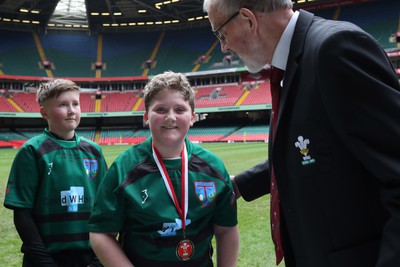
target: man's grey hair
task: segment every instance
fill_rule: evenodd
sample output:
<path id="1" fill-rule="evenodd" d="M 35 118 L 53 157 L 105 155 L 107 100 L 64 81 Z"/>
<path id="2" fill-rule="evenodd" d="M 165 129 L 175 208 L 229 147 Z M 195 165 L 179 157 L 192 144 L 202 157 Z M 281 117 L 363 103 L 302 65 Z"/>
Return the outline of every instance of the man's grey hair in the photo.
<path id="1" fill-rule="evenodd" d="M 247 8 L 253 11 L 264 12 L 271 12 L 278 9 L 285 8 L 292 8 L 293 4 L 291 0 L 204 0 L 203 5 L 203 10 L 207 13 L 209 13 L 211 7 L 215 7 L 219 13 L 229 16 L 241 8 Z"/>

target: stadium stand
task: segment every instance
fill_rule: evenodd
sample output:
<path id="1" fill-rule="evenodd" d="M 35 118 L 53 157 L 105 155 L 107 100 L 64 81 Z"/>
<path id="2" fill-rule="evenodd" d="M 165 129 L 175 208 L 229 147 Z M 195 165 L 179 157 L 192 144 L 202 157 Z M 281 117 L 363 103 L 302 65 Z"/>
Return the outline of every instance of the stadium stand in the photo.
<path id="1" fill-rule="evenodd" d="M 43 76 L 45 73 L 40 69 L 38 64 L 41 60 L 40 58 L 31 32 L 12 31 L 6 30 L 1 30 L 0 33 L 1 39 L 3 40 L 0 44 L 0 56 L 2 68 L 3 73 L 8 74 L 14 75 L 37 76 Z"/>
<path id="2" fill-rule="evenodd" d="M 399 10 L 392 0 L 382 0 L 380 1 L 373 1 L 360 5 L 351 5 L 341 9 L 339 19 L 352 22 L 364 29 L 377 39 L 384 49 L 398 48 L 396 42 L 390 42 L 390 36 L 398 31 L 399 21 Z"/>
<path id="3" fill-rule="evenodd" d="M 241 102 L 241 105 L 253 105 L 260 104 L 271 103 L 272 100 L 270 92 L 269 83 L 267 82 L 260 82 L 262 83 L 257 83 L 254 87 L 254 88 L 249 89 L 249 93 L 245 99 Z"/>
<path id="4" fill-rule="evenodd" d="M 57 33 L 48 33 L 46 34 L 40 34 L 39 38 L 45 54 L 45 58 L 51 61 L 54 65 L 54 69 L 52 69 L 53 75 L 56 77 L 94 77 L 95 73 L 91 68 L 91 62 L 96 61 L 97 43 L 97 37 L 85 34 Z M 39 53 L 37 49 L 36 54 Z"/>
<path id="5" fill-rule="evenodd" d="M 107 66 L 105 71 L 102 71 L 102 75 L 105 77 L 132 76 L 141 76 L 144 70 L 142 64 L 150 57 L 159 37 L 160 33 L 156 32 L 130 33 L 120 33 L 104 33 L 102 38 L 103 42 L 102 47 L 103 54 L 102 56 L 103 62 L 105 62 Z"/>
<path id="6" fill-rule="evenodd" d="M 0 95 L 0 111 L 3 112 L 18 112 L 18 110 L 15 106 L 10 103 L 10 99 Z"/>
<path id="7" fill-rule="evenodd" d="M 101 102 L 102 102 L 101 107 L 101 112 L 108 112 L 125 111 L 129 111 L 133 109 L 133 107 L 137 100 L 137 97 L 135 93 L 129 92 L 120 93 L 116 92 L 110 93 L 103 92 L 103 96 Z"/>
<path id="8" fill-rule="evenodd" d="M 220 125 L 204 126 L 204 122 L 198 122 L 200 123 L 195 123 L 194 126 L 189 129 L 187 136 L 188 136 L 189 140 L 196 142 L 218 142 L 222 141 L 225 137 L 236 131 L 237 131 L 239 126 L 235 125 Z"/>
<path id="9" fill-rule="evenodd" d="M 240 85 L 217 85 L 219 86 L 205 87 L 198 87 L 195 102 L 197 108 L 207 107 L 226 106 L 231 106 L 235 105 L 243 93 Z"/>
<path id="10" fill-rule="evenodd" d="M 144 112 L 144 103 L 140 97 L 140 93 L 143 87 L 130 81 L 139 76 L 146 77 L 168 70 L 177 71 L 200 76 L 194 85 L 196 92 L 195 106 L 208 116 L 204 121 L 197 122 L 189 131 L 188 136 L 190 140 L 198 142 L 265 142 L 268 138 L 268 124 L 259 125 L 246 120 L 248 116 L 269 116 L 268 106 L 271 102 L 267 73 L 253 74 L 247 73 L 238 59 L 233 56 L 227 60 L 209 27 L 193 29 L 180 29 L 160 31 L 126 32 L 106 32 L 99 34 L 84 34 L 72 31 L 66 32 L 53 31 L 36 33 L 21 31 L 0 30 L 0 34 L 6 42 L 0 42 L 0 89 L 10 92 L 9 99 L 0 94 L 0 112 L 18 114 L 17 118 L 4 119 L 0 117 L 0 140 L 8 145 L 17 146 L 43 130 L 30 129 L 35 126 L 29 123 L 27 128 L 19 128 L 13 125 L 20 118 L 24 118 L 23 112 L 39 112 L 39 108 L 35 100 L 35 93 L 28 90 L 25 82 L 17 82 L 22 77 L 34 77 L 46 80 L 51 78 L 44 68 L 43 59 L 51 60 L 51 74 L 55 77 L 68 77 L 85 79 L 85 87 L 92 89 L 81 94 L 81 109 L 83 113 L 102 113 L 97 117 L 83 118 L 77 133 L 101 144 L 118 144 L 123 143 L 134 144 L 140 142 L 149 136 L 149 130 L 141 125 L 128 127 L 118 125 L 114 127 L 114 119 L 122 121 L 124 125 L 131 125 L 132 117 L 120 118 L 109 114 L 115 112 Z M 393 37 L 399 29 L 399 2 L 395 0 L 380 0 L 351 5 L 331 5 L 323 9 L 309 9 L 317 15 L 331 19 L 347 20 L 355 23 L 375 37 L 385 49 L 392 50 L 397 48 L 398 44 Z M 93 66 L 99 59 L 102 63 L 100 73 L 106 80 L 93 80 L 99 73 Z M 123 83 L 109 84 L 106 79 L 125 79 Z M 224 107 L 235 112 L 213 112 Z M 144 62 L 151 60 L 150 69 Z M 18 78 L 10 79 L 7 75 L 14 75 Z M 256 111 L 246 108 L 257 106 Z M 233 61 L 240 63 L 230 65 Z M 39 82 L 35 80 L 36 87 Z M 226 125 L 227 121 L 233 123 Z"/>
<path id="11" fill-rule="evenodd" d="M 107 129 L 102 129 L 100 139 L 98 143 L 102 145 L 128 144 L 135 144 L 139 143 L 143 141 L 150 135 L 150 131 L 147 129 L 122 128 L 117 129 L 113 128 L 105 128 Z"/>
<path id="12" fill-rule="evenodd" d="M 34 93 L 18 92 L 17 92 L 12 94 L 12 99 L 23 111 L 24 112 L 39 112 L 40 109 L 38 104 L 36 101 L 36 96 Z"/>
<path id="13" fill-rule="evenodd" d="M 95 137 L 95 133 L 94 129 L 89 129 L 79 128 L 79 126 L 77 130 L 76 128 L 76 133 L 80 136 L 84 137 L 90 140 L 94 141 Z"/>
<path id="14" fill-rule="evenodd" d="M 158 52 L 156 56 L 157 64 L 154 69 L 150 70 L 149 74 L 152 75 L 169 70 L 173 70 L 179 72 L 190 72 L 194 67 L 199 56 L 207 52 L 214 43 L 215 39 L 209 28 L 201 28 L 194 31 L 190 29 L 171 31 L 165 32 L 165 35 Z M 222 60 L 223 56 L 219 57 L 214 57 L 214 54 L 210 55 L 213 59 L 202 65 L 201 69 L 206 69 L 216 60 Z"/>
<path id="15" fill-rule="evenodd" d="M 223 139 L 222 141 L 231 142 L 267 142 L 269 137 L 269 126 L 265 125 L 249 125 L 242 127 L 233 133 Z"/>
<path id="16" fill-rule="evenodd" d="M 95 95 L 90 93 L 81 93 L 80 96 L 81 112 L 95 112 L 95 104 L 96 98 L 95 100 Z"/>

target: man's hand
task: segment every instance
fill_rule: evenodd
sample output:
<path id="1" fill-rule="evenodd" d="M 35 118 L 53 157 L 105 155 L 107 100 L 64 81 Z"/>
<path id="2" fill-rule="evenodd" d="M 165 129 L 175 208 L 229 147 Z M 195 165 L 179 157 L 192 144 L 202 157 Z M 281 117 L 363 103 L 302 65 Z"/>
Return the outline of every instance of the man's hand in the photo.
<path id="1" fill-rule="evenodd" d="M 235 176 L 234 175 L 230 175 L 231 180 L 232 181 L 233 189 L 233 190 L 235 194 L 237 199 L 239 199 L 241 196 L 241 194 L 238 187 L 237 187 L 236 183 L 234 179 Z"/>

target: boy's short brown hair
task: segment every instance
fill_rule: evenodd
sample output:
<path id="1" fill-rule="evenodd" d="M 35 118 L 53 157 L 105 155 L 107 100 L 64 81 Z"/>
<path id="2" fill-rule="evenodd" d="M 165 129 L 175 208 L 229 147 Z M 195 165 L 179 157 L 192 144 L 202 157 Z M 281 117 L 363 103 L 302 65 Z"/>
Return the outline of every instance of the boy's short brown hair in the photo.
<path id="1" fill-rule="evenodd" d="M 146 85 L 144 89 L 144 93 L 145 109 L 147 112 L 151 103 L 154 99 L 156 95 L 158 95 L 161 91 L 169 89 L 170 90 L 174 90 L 179 92 L 184 96 L 184 100 L 188 102 L 193 112 L 195 107 L 194 100 L 194 92 L 186 76 L 181 73 L 177 73 L 170 71 L 165 72 L 157 75 L 152 78 Z"/>
<path id="2" fill-rule="evenodd" d="M 36 100 L 39 104 L 41 106 L 48 100 L 53 98 L 57 98 L 60 94 L 66 91 L 80 91 L 80 87 L 74 82 L 69 80 L 63 79 L 56 79 L 54 80 L 40 84 L 39 88 L 36 95 Z"/>

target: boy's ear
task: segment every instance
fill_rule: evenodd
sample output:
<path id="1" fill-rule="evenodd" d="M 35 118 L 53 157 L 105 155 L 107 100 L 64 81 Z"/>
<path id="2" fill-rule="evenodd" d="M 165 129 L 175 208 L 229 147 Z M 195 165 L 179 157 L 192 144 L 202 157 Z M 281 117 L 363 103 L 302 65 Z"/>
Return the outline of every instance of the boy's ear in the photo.
<path id="1" fill-rule="evenodd" d="M 48 115 L 47 117 L 47 113 L 44 107 L 42 106 L 40 106 L 40 112 L 41 116 L 45 119 L 47 119 Z"/>
<path id="2" fill-rule="evenodd" d="M 191 119 L 190 126 L 193 126 L 194 122 L 195 124 L 196 117 L 196 113 L 194 112 L 193 111 Z"/>
<path id="3" fill-rule="evenodd" d="M 144 120 L 146 125 L 150 124 L 148 122 L 148 114 L 145 110 L 143 117 Z"/>

